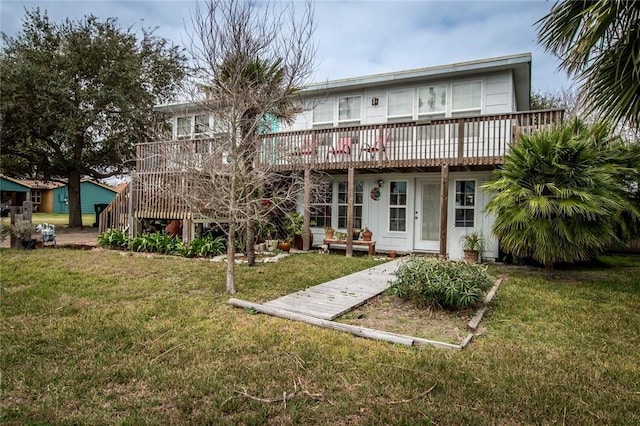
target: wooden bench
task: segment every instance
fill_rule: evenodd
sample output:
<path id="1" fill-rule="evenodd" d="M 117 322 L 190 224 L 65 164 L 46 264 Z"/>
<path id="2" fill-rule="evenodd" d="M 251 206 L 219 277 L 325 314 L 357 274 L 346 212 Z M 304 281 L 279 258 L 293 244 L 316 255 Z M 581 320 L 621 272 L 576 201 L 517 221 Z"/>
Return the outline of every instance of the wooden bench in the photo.
<path id="1" fill-rule="evenodd" d="M 353 246 L 368 246 L 368 255 L 375 255 L 375 247 L 376 243 L 375 241 L 353 240 L 352 243 Z M 347 242 L 346 240 L 324 239 L 323 244 L 327 245 L 327 249 L 330 249 L 331 244 L 338 244 L 346 246 Z"/>

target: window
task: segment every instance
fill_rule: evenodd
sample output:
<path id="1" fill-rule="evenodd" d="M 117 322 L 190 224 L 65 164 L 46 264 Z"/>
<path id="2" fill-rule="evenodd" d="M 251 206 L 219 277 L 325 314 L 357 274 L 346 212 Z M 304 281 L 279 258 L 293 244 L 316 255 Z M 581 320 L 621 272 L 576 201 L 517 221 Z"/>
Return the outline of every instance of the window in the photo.
<path id="1" fill-rule="evenodd" d="M 477 82 L 457 83 L 452 85 L 452 111 L 469 110 L 481 110 L 481 99 L 482 81 L 475 81 Z"/>
<path id="2" fill-rule="evenodd" d="M 209 116 L 207 115 L 196 115 L 194 120 L 195 126 L 195 135 L 204 135 L 208 133 L 209 133 Z"/>
<path id="3" fill-rule="evenodd" d="M 313 109 L 313 125 L 324 124 L 333 124 L 333 99 L 332 99 L 322 101 L 316 105 Z"/>
<path id="4" fill-rule="evenodd" d="M 338 119 L 339 123 L 354 122 L 360 122 L 361 104 L 361 96 L 353 96 L 351 97 L 344 97 L 339 99 L 339 114 Z"/>
<path id="5" fill-rule="evenodd" d="M 314 226 L 320 227 L 331 226 L 332 222 L 331 220 L 332 212 L 332 182 L 326 182 L 321 185 L 316 193 L 314 194 L 310 204 L 310 222 L 315 224 Z"/>
<path id="6" fill-rule="evenodd" d="M 403 90 L 399 91 L 388 92 L 387 115 L 390 118 L 397 118 L 401 117 L 406 118 L 411 118 L 413 114 L 413 90 Z"/>
<path id="7" fill-rule="evenodd" d="M 41 202 L 41 190 L 32 190 L 31 195 L 31 200 L 34 205 L 39 205 Z"/>
<path id="8" fill-rule="evenodd" d="M 190 137 L 191 131 L 191 117 L 187 116 L 182 117 L 177 117 L 177 132 L 176 134 L 178 138 L 186 138 Z"/>
<path id="9" fill-rule="evenodd" d="M 441 85 L 437 86 L 433 86 L 421 88 L 418 91 L 418 114 L 431 114 L 444 113 L 446 108 L 446 85 Z"/>
<path id="10" fill-rule="evenodd" d="M 390 196 L 389 227 L 389 231 L 399 231 L 403 232 L 406 231 L 407 196 L 407 181 L 390 181 Z"/>
<path id="11" fill-rule="evenodd" d="M 339 182 L 338 189 L 338 228 L 347 228 L 347 211 L 348 193 L 347 182 Z M 355 183 L 354 202 L 353 227 L 356 229 L 362 229 L 362 215 L 363 193 L 363 182 L 357 181 Z"/>
<path id="12" fill-rule="evenodd" d="M 455 186 L 455 227 L 474 227 L 475 195 L 475 181 L 456 181 Z"/>

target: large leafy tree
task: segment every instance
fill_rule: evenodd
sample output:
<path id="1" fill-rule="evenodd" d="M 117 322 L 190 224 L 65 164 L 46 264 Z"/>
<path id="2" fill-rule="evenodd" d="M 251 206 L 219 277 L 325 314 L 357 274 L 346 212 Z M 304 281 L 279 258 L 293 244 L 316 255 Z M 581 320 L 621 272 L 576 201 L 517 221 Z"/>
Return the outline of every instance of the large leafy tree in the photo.
<path id="1" fill-rule="evenodd" d="M 598 0 L 586 1 L 565 0 L 557 2 L 549 13 L 538 21 L 538 39 L 543 46 L 560 58 L 562 67 L 570 74 L 575 76 L 581 87 L 581 96 L 588 111 L 601 114 L 602 118 L 611 120 L 615 124 L 630 124 L 637 128 L 640 122 L 640 0 Z"/>
<path id="2" fill-rule="evenodd" d="M 496 193 L 485 209 L 496 215 L 493 231 L 506 251 L 521 257 L 531 257 L 545 265 L 548 275 L 552 273 L 554 263 L 588 260 L 608 246 L 636 236 L 639 216 L 638 207 L 632 203 L 625 179 L 638 171 L 632 168 L 638 162 L 637 152 L 631 151 L 629 146 L 612 137 L 608 126 L 600 123 L 587 126 L 576 119 L 562 127 L 529 135 L 522 135 L 505 159 L 504 165 L 484 188 Z"/>
<path id="3" fill-rule="evenodd" d="M 2 150 L 2 166 L 6 173 L 46 179 L 64 178 L 68 181 L 70 227 L 82 227 L 80 182 L 83 177 L 106 178 L 131 170 L 136 144 L 147 139 L 157 121 L 153 109 L 154 105 L 173 96 L 185 74 L 185 58 L 179 49 L 144 29 L 140 40 L 132 30 L 121 30 L 114 18 L 101 22 L 95 15 L 78 22 L 67 20 L 59 24 L 53 23 L 38 9 L 26 12 L 22 31 L 14 37 L 2 33 L 3 45 L 0 63 Z"/>

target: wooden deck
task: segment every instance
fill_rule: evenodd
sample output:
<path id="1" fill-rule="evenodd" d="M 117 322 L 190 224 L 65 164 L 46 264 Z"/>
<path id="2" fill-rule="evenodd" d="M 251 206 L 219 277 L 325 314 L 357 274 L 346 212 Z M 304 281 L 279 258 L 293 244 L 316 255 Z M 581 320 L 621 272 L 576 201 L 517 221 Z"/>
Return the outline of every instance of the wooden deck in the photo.
<path id="1" fill-rule="evenodd" d="M 343 277 L 264 303 L 266 306 L 303 314 L 317 318 L 328 320 L 332 320 L 361 305 L 371 298 L 381 293 L 389 287 L 394 278 L 392 274 L 396 269 L 401 259 L 396 260 Z"/>

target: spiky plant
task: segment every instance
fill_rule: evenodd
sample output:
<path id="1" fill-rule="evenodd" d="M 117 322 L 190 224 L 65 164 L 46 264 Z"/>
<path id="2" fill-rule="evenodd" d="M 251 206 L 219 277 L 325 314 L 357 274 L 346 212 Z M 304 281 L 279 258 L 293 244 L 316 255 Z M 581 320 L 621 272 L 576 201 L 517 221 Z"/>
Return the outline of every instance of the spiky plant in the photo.
<path id="1" fill-rule="evenodd" d="M 627 174 L 621 157 L 625 151 L 620 143 L 609 136 L 609 126 L 602 124 L 587 126 L 577 120 L 558 128 L 529 135 L 522 135 L 505 160 L 503 168 L 497 171 L 495 178 L 482 187 L 495 193 L 485 210 L 496 215 L 493 231 L 506 251 L 521 257 L 530 257 L 544 264 L 548 275 L 552 275 L 554 263 L 583 261 L 590 259 L 609 245 L 620 240 L 618 233 L 623 221 L 631 217 L 637 222 L 638 210 L 630 203 L 619 176 Z"/>

